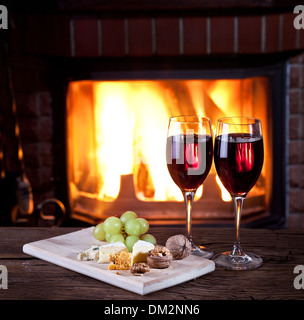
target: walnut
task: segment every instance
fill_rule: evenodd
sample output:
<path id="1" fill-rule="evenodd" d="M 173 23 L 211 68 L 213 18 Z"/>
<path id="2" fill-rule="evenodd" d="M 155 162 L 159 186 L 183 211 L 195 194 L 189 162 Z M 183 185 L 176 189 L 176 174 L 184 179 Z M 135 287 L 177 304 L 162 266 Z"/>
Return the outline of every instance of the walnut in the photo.
<path id="1" fill-rule="evenodd" d="M 173 256 L 174 259 L 178 260 L 183 259 L 190 255 L 192 248 L 192 246 L 190 242 L 184 235 L 180 234 L 179 235 L 175 235 L 168 238 L 166 242 L 166 246 L 170 251 Z"/>
<path id="2" fill-rule="evenodd" d="M 141 262 L 139 263 L 134 263 L 131 268 L 131 273 L 136 274 L 140 273 L 141 274 L 146 273 L 144 272 L 149 272 L 150 270 L 149 266 L 145 263 Z"/>
<path id="3" fill-rule="evenodd" d="M 147 262 L 150 267 L 159 269 L 168 268 L 171 263 L 173 259 L 173 257 L 171 253 L 166 247 L 162 246 L 156 246 L 148 252 L 147 257 Z"/>

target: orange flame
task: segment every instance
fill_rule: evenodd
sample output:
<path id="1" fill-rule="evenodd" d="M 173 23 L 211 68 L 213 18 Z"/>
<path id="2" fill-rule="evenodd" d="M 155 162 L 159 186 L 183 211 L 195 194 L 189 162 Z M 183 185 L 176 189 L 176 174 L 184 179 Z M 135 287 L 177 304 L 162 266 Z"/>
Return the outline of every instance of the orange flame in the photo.
<path id="1" fill-rule="evenodd" d="M 165 152 L 168 120 L 171 116 L 179 114 L 194 114 L 211 117 L 214 133 L 217 118 L 228 115 L 242 115 L 245 106 L 247 115 L 253 115 L 252 104 L 249 98 L 244 99 L 244 91 L 248 97 L 252 86 L 249 80 L 180 80 L 146 81 L 77 81 L 70 83 L 67 99 L 68 115 L 69 175 L 72 196 L 77 197 L 80 193 L 105 201 L 112 201 L 116 199 L 120 191 L 121 175 L 133 174 L 136 195 L 140 200 L 149 201 L 183 201 L 182 195 L 179 189 L 172 180 L 167 170 Z M 231 197 L 218 178 L 215 178 L 220 188 L 223 201 L 230 201 Z M 196 194 L 196 200 L 202 196 L 203 189 L 201 186 Z M 211 172 L 215 171 L 213 166 Z"/>

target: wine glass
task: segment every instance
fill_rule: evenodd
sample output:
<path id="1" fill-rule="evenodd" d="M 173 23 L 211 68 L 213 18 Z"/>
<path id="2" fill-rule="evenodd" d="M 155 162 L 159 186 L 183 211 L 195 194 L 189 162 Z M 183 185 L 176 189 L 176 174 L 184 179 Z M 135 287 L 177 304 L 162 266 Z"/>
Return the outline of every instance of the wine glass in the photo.
<path id="1" fill-rule="evenodd" d="M 208 259 L 213 256 L 213 252 L 207 249 L 203 246 L 193 244 L 191 229 L 192 221 L 192 215 L 193 199 L 198 188 L 202 185 L 210 170 L 213 156 L 213 146 L 211 126 L 211 122 L 209 118 L 205 117 L 200 117 L 189 115 L 184 116 L 175 116 L 170 118 L 167 137 L 166 151 L 167 167 L 172 179 L 181 190 L 183 194 L 186 212 L 186 217 L 187 237 L 191 243 L 192 249 L 191 253 Z"/>
<path id="2" fill-rule="evenodd" d="M 231 251 L 221 253 L 216 255 L 213 259 L 216 265 L 231 270 L 244 270 L 258 268 L 262 263 L 262 259 L 257 255 L 250 253 L 244 253 L 241 247 L 239 232 L 241 215 L 244 199 L 255 184 L 260 174 L 263 164 L 264 153 L 263 148 L 263 140 L 261 123 L 258 119 L 246 117 L 227 117 L 218 120 L 214 148 L 214 158 L 216 170 L 221 181 L 232 197 L 235 211 L 235 241 Z"/>

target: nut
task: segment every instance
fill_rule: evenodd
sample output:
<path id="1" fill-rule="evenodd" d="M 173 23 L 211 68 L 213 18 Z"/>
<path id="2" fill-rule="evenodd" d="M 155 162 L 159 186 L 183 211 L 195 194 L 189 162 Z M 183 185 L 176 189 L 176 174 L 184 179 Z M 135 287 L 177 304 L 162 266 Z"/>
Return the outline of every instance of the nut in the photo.
<path id="1" fill-rule="evenodd" d="M 170 251 L 173 256 L 174 259 L 178 260 L 183 259 L 190 255 L 192 248 L 192 246 L 190 242 L 184 235 L 180 234 L 179 235 L 175 235 L 168 238 L 166 242 L 166 246 Z"/>
<path id="2" fill-rule="evenodd" d="M 136 273 L 140 273 L 142 274 L 146 272 L 149 272 L 150 270 L 149 266 L 145 263 L 141 262 L 139 263 L 134 263 L 131 268 L 131 273 L 136 274 Z"/>
<path id="3" fill-rule="evenodd" d="M 173 257 L 171 253 L 166 247 L 162 246 L 155 246 L 154 249 L 150 250 L 147 255 L 147 262 L 150 267 L 160 269 L 168 268 L 170 266 L 171 262 L 173 259 Z"/>

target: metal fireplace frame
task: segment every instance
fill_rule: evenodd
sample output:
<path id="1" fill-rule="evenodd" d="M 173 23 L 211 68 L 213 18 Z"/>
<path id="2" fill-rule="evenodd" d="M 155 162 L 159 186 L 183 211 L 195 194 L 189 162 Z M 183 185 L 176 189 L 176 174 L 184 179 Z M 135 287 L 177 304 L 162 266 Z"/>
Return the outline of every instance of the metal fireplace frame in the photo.
<path id="1" fill-rule="evenodd" d="M 226 56 L 192 57 L 160 58 L 161 57 L 145 58 L 53 58 L 50 63 L 50 84 L 53 100 L 53 115 L 54 137 L 53 151 L 54 157 L 54 179 L 56 190 L 56 196 L 66 205 L 68 221 L 79 220 L 94 224 L 98 223 L 98 219 L 88 217 L 84 214 L 75 213 L 71 208 L 67 174 L 67 158 L 66 97 L 67 88 L 70 81 L 81 80 L 136 80 L 171 79 L 235 79 L 257 76 L 265 76 L 269 78 L 270 89 L 269 116 L 272 120 L 272 129 L 269 133 L 272 144 L 273 167 L 272 178 L 271 200 L 269 214 L 263 214 L 256 219 L 248 219 L 242 222 L 243 227 L 257 227 L 276 228 L 284 226 L 286 219 L 286 120 L 287 101 L 286 94 L 287 54 L 270 54 L 262 56 Z M 213 227 L 219 227 L 231 226 L 234 221 L 215 221 L 211 219 L 198 222 L 204 226 Z M 179 202 L 177 206 L 182 206 Z"/>

